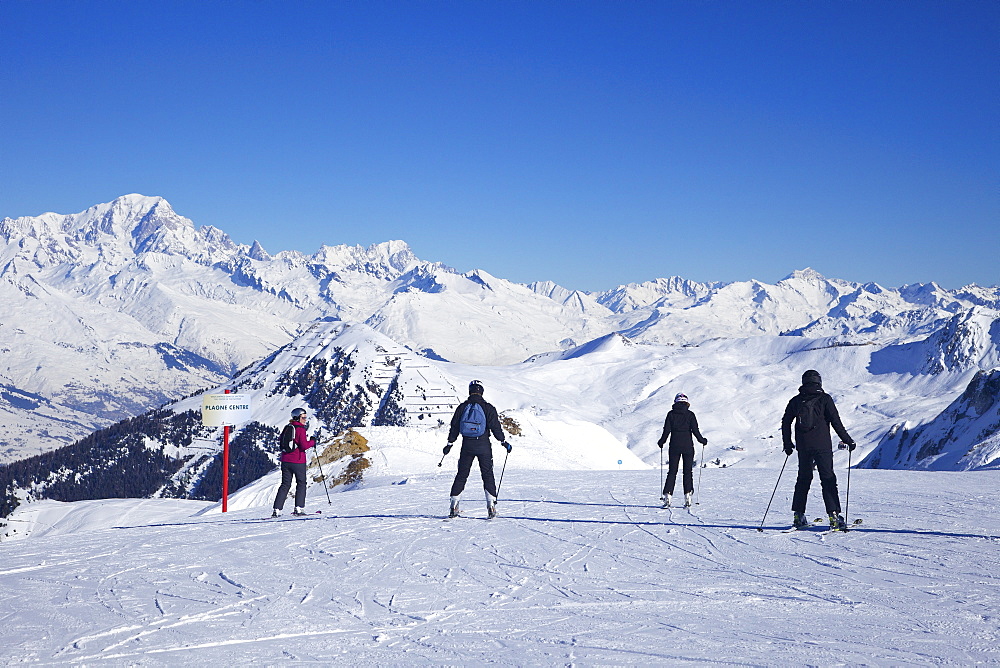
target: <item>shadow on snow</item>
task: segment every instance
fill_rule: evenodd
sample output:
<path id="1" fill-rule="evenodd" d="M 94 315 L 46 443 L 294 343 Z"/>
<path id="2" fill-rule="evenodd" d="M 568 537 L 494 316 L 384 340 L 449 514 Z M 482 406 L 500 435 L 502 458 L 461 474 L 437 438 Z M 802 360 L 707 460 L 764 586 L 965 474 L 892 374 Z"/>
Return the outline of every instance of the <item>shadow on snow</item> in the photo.
<path id="1" fill-rule="evenodd" d="M 120 526 L 110 528 L 120 530 L 162 527 L 195 527 L 210 524 L 263 524 L 281 522 L 321 521 L 333 519 L 350 520 L 440 520 L 450 519 L 443 515 L 394 513 L 348 515 L 338 514 L 313 515 L 304 517 L 258 518 L 240 518 L 182 522 L 159 523 L 126 527 Z M 758 531 L 759 525 L 739 524 L 713 524 L 700 522 L 658 521 L 639 521 L 604 519 L 541 517 L 521 515 L 499 515 L 498 521 L 508 520 L 567 524 L 625 526 L 655 526 L 729 530 L 733 529 Z M 866 526 L 850 529 L 850 533 L 864 533 L 894 535 L 913 535 L 948 538 L 996 540 L 1000 537 L 981 534 L 898 528 L 878 528 Z M 824 527 L 807 529 L 789 534 L 830 533 Z M 465 520 L 487 520 L 484 516 L 464 515 L 453 519 L 458 522 Z M 763 527 L 768 532 L 778 532 L 788 527 L 781 525 Z M 606 505 L 616 507 L 648 508 L 651 506 L 626 506 L 611 504 L 573 504 L 571 505 Z M 542 501 L 546 503 L 572 504 L 570 502 Z"/>

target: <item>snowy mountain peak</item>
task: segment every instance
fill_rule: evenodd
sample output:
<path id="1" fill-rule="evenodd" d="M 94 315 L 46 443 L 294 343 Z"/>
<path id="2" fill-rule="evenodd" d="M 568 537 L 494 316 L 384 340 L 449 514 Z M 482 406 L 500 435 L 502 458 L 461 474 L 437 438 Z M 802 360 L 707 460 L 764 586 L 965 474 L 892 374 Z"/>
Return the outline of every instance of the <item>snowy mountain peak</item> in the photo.
<path id="1" fill-rule="evenodd" d="M 99 243 L 107 237 L 116 238 L 131 238 L 136 246 L 141 245 L 161 227 L 181 228 L 186 227 L 193 230 L 194 226 L 191 221 L 178 215 L 163 197 L 150 197 L 138 194 L 123 195 L 110 202 L 94 206 L 81 213 L 63 216 L 62 220 L 61 231 L 82 241 L 93 243 Z"/>
<path id="2" fill-rule="evenodd" d="M 235 378 L 231 386 L 252 396 L 256 421 L 271 424 L 281 424 L 293 407 L 306 405 L 329 432 L 339 433 L 347 428 L 361 425 L 435 427 L 445 424 L 460 401 L 454 386 L 428 361 L 364 324 L 348 325 L 336 322 L 317 322 L 291 342 Z M 197 409 L 201 402 L 200 394 L 178 402 L 170 408 L 177 413 Z"/>
<path id="3" fill-rule="evenodd" d="M 331 246 L 324 245 L 312 258 L 318 262 L 331 267 L 337 267 L 340 271 L 363 274 L 388 281 L 394 280 L 422 262 L 412 252 L 408 244 L 402 241 L 394 240 L 371 245 L 367 247 L 343 245 Z"/>
<path id="4" fill-rule="evenodd" d="M 248 254 L 251 259 L 259 261 L 268 261 L 272 259 L 271 257 L 259 242 L 255 239 Z"/>
<path id="5" fill-rule="evenodd" d="M 781 282 L 797 279 L 813 281 L 822 281 L 827 279 L 824 276 L 811 268 L 807 267 L 801 270 L 796 270 L 787 275 Z"/>
<path id="6" fill-rule="evenodd" d="M 123 195 L 110 202 L 96 205 L 80 213 L 66 215 L 47 213 L 37 217 L 7 218 L 0 221 L 0 234 L 9 242 L 19 241 L 18 256 L 41 267 L 63 264 L 89 264 L 95 252 L 105 263 L 118 264 L 143 253 L 159 253 L 185 256 L 193 260 L 209 263 L 228 259 L 240 249 L 225 232 L 210 226 L 197 230 L 192 221 L 177 214 L 165 199 L 137 194 Z"/>
<path id="7" fill-rule="evenodd" d="M 704 284 L 673 276 L 668 278 L 660 278 L 647 282 L 624 285 L 597 295 L 597 302 L 616 313 L 621 313 L 657 304 L 667 306 L 686 307 L 709 294 L 712 290 L 722 287 L 722 283 Z"/>
<path id="8" fill-rule="evenodd" d="M 619 332 L 614 332 L 567 351 L 560 356 L 567 360 L 582 357 L 586 355 L 605 354 L 616 354 L 635 345 L 630 339 Z"/>

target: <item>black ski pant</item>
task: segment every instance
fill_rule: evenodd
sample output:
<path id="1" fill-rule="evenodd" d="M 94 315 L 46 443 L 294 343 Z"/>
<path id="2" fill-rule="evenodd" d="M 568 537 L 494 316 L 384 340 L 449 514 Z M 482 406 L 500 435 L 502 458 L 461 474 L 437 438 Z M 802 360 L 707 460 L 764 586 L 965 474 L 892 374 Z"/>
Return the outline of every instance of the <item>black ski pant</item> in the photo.
<path id="1" fill-rule="evenodd" d="M 478 458 L 479 466 L 485 491 L 495 498 L 497 493 L 493 469 L 492 445 L 488 444 L 463 445 L 458 462 L 458 470 L 452 486 L 450 495 L 457 498 L 463 491 L 470 473 L 473 461 Z"/>
<path id="2" fill-rule="evenodd" d="M 792 511 L 804 514 L 809 490 L 813 476 L 814 465 L 819 475 L 825 507 L 828 514 L 841 512 L 836 476 L 834 471 L 833 456 L 832 448 L 821 447 L 816 449 L 810 448 L 798 448 L 798 475 L 793 496 Z"/>
<path id="3" fill-rule="evenodd" d="M 294 477 L 296 483 L 295 494 L 295 507 L 302 508 L 305 506 L 306 498 L 306 463 L 295 463 L 281 462 L 282 481 L 279 487 L 273 506 L 274 509 L 281 510 L 283 507 L 291 486 Z"/>
<path id="4" fill-rule="evenodd" d="M 663 491 L 663 496 L 672 495 L 675 485 L 679 465 L 683 458 L 683 487 L 685 494 L 694 491 L 693 472 L 693 464 L 695 453 L 694 445 L 689 446 L 685 445 L 677 447 L 670 446 L 668 451 L 669 463 L 668 473 Z"/>

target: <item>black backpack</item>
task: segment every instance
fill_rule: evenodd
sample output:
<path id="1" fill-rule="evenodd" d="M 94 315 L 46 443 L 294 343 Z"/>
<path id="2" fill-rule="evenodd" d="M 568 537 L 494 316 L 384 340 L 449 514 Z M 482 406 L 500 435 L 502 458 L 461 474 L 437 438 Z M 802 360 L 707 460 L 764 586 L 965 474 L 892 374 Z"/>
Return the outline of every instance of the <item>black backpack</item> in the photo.
<path id="1" fill-rule="evenodd" d="M 298 447 L 294 441 L 295 431 L 295 427 L 288 423 L 281 432 L 279 443 L 279 449 L 284 455 L 295 451 Z"/>
<path id="2" fill-rule="evenodd" d="M 797 416 L 796 433 L 805 433 L 810 431 L 825 424 L 825 419 L 822 399 L 823 395 L 816 395 L 811 397 L 802 399 L 799 404 Z"/>

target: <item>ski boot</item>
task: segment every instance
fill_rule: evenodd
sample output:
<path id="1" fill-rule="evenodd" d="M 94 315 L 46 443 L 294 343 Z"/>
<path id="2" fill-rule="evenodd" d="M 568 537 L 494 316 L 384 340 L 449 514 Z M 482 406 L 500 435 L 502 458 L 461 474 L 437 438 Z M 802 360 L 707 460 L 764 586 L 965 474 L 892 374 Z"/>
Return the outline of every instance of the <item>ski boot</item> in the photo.
<path id="1" fill-rule="evenodd" d="M 281 516 L 281 510 L 274 508 L 272 512 L 271 518 L 277 518 Z"/>
<path id="2" fill-rule="evenodd" d="M 453 518 L 458 517 L 460 513 L 459 506 L 459 497 L 451 497 L 451 502 L 450 507 L 449 518 Z"/>
<path id="3" fill-rule="evenodd" d="M 664 497 L 664 502 L 662 506 L 662 508 L 667 509 L 671 508 L 671 503 L 672 495 L 668 494 Z"/>
<path id="4" fill-rule="evenodd" d="M 302 516 L 306 515 L 304 509 L 305 508 L 295 507 L 292 513 L 293 516 Z"/>
<path id="5" fill-rule="evenodd" d="M 843 517 L 838 511 L 834 513 L 830 513 L 829 517 L 831 530 L 836 531 L 844 531 L 849 530 Z"/>
<path id="6" fill-rule="evenodd" d="M 793 519 L 793 528 L 800 529 L 806 527 L 810 525 L 809 521 L 808 521 L 804 512 L 794 512 Z"/>
<path id="7" fill-rule="evenodd" d="M 489 492 L 486 492 L 486 496 L 487 512 L 488 519 L 492 519 L 496 517 L 497 513 L 496 508 L 496 498 L 492 496 Z"/>
<path id="8" fill-rule="evenodd" d="M 692 492 L 686 492 L 685 495 L 685 499 L 684 508 L 689 508 L 692 506 L 692 502 L 693 494 Z"/>

